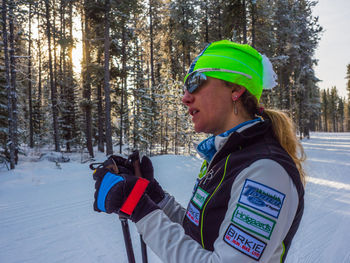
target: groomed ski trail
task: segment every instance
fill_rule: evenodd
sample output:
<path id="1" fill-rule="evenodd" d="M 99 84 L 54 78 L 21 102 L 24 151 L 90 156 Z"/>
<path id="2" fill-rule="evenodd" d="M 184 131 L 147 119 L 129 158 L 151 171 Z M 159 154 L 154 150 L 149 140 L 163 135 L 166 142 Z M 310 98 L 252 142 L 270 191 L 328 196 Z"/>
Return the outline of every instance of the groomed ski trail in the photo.
<path id="1" fill-rule="evenodd" d="M 55 163 L 44 161 L 37 162 L 23 161 L 12 171 L 0 170 L 0 263 L 49 263 L 53 262 L 116 263 L 127 263 L 127 259 L 120 222 L 117 216 L 94 212 L 92 208 L 94 184 L 88 165 L 79 163 L 80 156 L 72 156 L 72 162 L 61 164 L 62 169 L 57 169 Z M 311 133 L 311 140 L 302 140 L 308 159 L 305 167 L 309 175 L 306 187 L 304 216 L 287 258 L 288 263 L 316 262 L 320 263 L 339 262 L 350 262 L 350 253 L 348 249 L 350 224 L 350 133 Z M 175 156 L 166 155 L 152 158 L 156 175 L 164 189 L 172 194 L 185 206 L 190 198 L 195 180 L 201 165 L 201 160 L 193 157 Z M 129 223 L 137 263 L 141 261 L 139 236 L 133 224 Z M 157 263 L 161 261 L 148 249 L 149 263 Z M 103 155 L 99 155 L 99 160 L 103 161 Z"/>

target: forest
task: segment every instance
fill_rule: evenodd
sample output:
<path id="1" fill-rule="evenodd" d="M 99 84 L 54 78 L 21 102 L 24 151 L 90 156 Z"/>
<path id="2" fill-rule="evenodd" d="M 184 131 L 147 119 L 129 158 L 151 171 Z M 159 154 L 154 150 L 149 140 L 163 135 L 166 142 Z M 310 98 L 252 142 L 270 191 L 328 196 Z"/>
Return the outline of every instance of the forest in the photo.
<path id="1" fill-rule="evenodd" d="M 194 143 L 205 135 L 193 133 L 192 125 L 185 108 L 181 103 L 183 79 L 190 64 L 199 52 L 210 42 L 223 39 L 249 44 L 270 58 L 278 77 L 278 86 L 271 90 L 264 91 L 261 101 L 265 108 L 274 108 L 286 111 L 295 121 L 299 138 L 309 137 L 310 131 L 328 131 L 337 132 L 350 131 L 350 63 L 347 69 L 347 81 L 348 98 L 339 97 L 336 86 L 323 91 L 317 86 L 320 80 L 313 70 L 318 60 L 313 56 L 324 30 L 312 12 L 318 1 L 312 0 L 154 0 L 142 1 L 138 0 L 1 0 L 0 73 L 0 159 L 9 161 L 12 170 L 24 146 L 39 150 L 45 147 L 57 152 L 82 152 L 93 158 L 96 151 L 104 152 L 108 155 L 126 150 L 137 149 L 149 155 L 164 154 L 192 154 L 195 149 Z"/>

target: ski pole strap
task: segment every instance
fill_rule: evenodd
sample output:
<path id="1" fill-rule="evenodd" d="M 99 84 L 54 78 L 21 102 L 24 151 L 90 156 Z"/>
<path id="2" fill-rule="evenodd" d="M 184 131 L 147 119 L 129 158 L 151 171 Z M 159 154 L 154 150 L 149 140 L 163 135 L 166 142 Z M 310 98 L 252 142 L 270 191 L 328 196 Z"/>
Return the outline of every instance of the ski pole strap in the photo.
<path id="1" fill-rule="evenodd" d="M 139 178 L 136 182 L 136 183 L 131 192 L 122 206 L 120 210 L 122 212 L 129 216 L 132 214 L 137 204 L 140 200 L 146 189 L 149 183 L 149 181 L 143 178 Z"/>

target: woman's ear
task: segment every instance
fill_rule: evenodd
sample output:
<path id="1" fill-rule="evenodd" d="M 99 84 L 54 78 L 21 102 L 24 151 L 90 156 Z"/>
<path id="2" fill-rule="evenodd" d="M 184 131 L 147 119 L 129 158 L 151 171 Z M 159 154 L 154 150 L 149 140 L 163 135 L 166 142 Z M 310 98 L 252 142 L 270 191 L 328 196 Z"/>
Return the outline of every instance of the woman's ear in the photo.
<path id="1" fill-rule="evenodd" d="M 240 97 L 246 90 L 244 87 L 242 87 L 238 90 L 232 90 L 232 99 L 233 101 L 237 101 Z"/>

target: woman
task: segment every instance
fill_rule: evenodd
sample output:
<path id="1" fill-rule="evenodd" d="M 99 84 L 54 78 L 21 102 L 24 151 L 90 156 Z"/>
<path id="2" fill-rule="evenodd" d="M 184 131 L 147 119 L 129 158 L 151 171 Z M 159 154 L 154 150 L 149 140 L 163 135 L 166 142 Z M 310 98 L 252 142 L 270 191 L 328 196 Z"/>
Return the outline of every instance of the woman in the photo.
<path id="1" fill-rule="evenodd" d="M 275 85 L 272 67 L 268 59 L 249 46 L 237 44 L 226 40 L 212 43 L 198 55 L 185 78 L 185 91 L 182 101 L 188 108 L 196 132 L 205 132 L 213 135 L 199 144 L 197 150 L 205 160 L 200 171 L 191 199 L 186 210 L 168 194 L 164 192 L 153 177 L 153 168 L 149 159 L 144 157 L 141 163 L 141 172 L 151 182 L 136 180 L 130 167 L 117 176 L 106 170 L 97 171 L 95 210 L 128 214 L 149 247 L 165 262 L 277 262 L 284 261 L 294 235 L 297 230 L 303 213 L 304 173 L 302 168 L 303 150 L 295 135 L 294 127 L 290 119 L 283 113 L 271 110 L 263 110 L 258 104 L 263 88 L 271 88 Z M 125 164 L 124 160 L 113 157 L 119 167 Z M 131 203 L 135 203 L 131 209 L 125 209 Z M 114 184 L 109 181 L 119 181 Z"/>

